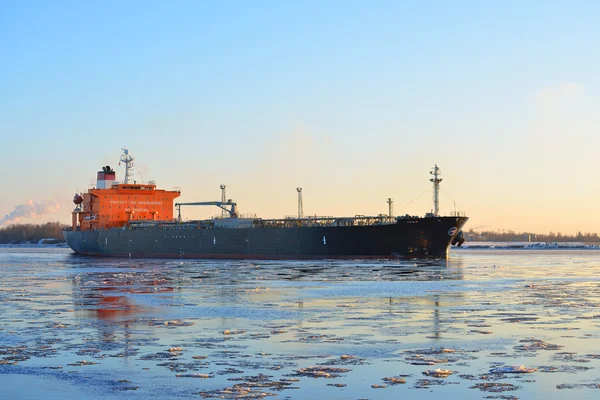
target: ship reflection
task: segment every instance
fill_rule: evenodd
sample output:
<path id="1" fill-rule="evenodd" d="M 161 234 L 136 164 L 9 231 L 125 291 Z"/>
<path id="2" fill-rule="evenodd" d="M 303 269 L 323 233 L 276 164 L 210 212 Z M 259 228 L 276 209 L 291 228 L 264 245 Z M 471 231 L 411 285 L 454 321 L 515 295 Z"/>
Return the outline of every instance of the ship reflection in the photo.
<path id="1" fill-rule="evenodd" d="M 94 272 L 79 274 L 73 278 L 73 290 L 76 315 L 82 318 L 95 318 L 103 320 L 125 320 L 134 317 L 138 314 L 149 311 L 147 307 L 135 303 L 135 295 L 170 292 L 174 290 L 167 279 L 148 272 L 124 272 L 114 271 L 112 272 Z"/>
<path id="2" fill-rule="evenodd" d="M 298 311 L 290 322 L 300 327 L 313 319 L 315 310 L 312 305 L 321 300 L 315 291 L 316 298 L 298 296 L 300 286 L 294 284 L 285 285 L 286 281 L 315 282 L 320 287 L 330 287 L 330 283 L 365 282 L 376 288 L 380 281 L 393 288 L 393 282 L 454 281 L 464 279 L 463 259 L 458 258 L 446 260 L 331 261 L 311 262 L 304 261 L 292 262 L 252 262 L 234 261 L 229 262 L 187 261 L 168 264 L 156 261 L 147 265 L 133 264 L 98 264 L 75 275 L 71 282 L 77 318 L 93 320 L 101 341 L 114 342 L 121 336 L 126 352 L 133 327 L 146 329 L 150 332 L 158 333 L 152 326 L 155 318 L 174 319 L 203 316 L 208 317 L 205 325 L 210 326 L 221 317 L 223 329 L 229 329 L 232 322 L 247 315 L 258 315 L 265 310 L 264 304 L 280 305 L 272 313 L 285 312 L 291 301 Z M 439 339 L 451 328 L 451 318 L 447 317 L 453 307 L 462 303 L 464 294 L 459 292 L 446 293 L 442 291 L 415 295 L 413 290 L 390 297 L 384 294 L 375 301 L 379 303 L 372 311 L 389 309 L 391 315 L 406 309 L 412 315 L 419 314 L 426 323 L 429 339 Z M 267 290 L 271 282 L 278 282 L 275 290 Z M 335 284 L 336 289 L 344 286 Z"/>
<path id="3" fill-rule="evenodd" d="M 410 282 L 437 281 L 459 281 L 464 280 L 464 262 L 462 257 L 456 257 L 443 260 L 397 260 L 382 262 L 371 262 L 359 261 L 355 263 L 339 262 L 312 264 L 305 265 L 291 269 L 286 274 L 286 279 L 291 280 L 320 282 L 325 281 L 331 282 L 342 281 L 378 281 L 385 282 L 406 281 Z M 453 307 L 459 306 L 465 302 L 465 293 L 458 291 L 444 293 L 423 293 L 417 297 L 411 294 L 380 298 L 376 301 L 380 307 L 373 305 L 370 311 L 376 314 L 383 308 L 391 315 L 400 314 L 405 310 L 423 320 L 426 327 L 425 337 L 431 340 L 442 339 L 455 323 L 451 315 Z M 297 305 L 297 311 L 303 311 L 305 304 L 302 300 Z M 301 319 L 298 323 L 301 327 L 305 320 Z M 422 330 L 420 326 L 415 326 L 415 330 Z M 314 316 L 309 316 L 310 321 Z"/>
<path id="4" fill-rule="evenodd" d="M 274 272 L 278 278 L 292 281 L 297 280 L 302 281 L 339 280 L 343 281 L 378 280 L 386 281 L 411 280 L 425 281 L 430 280 L 460 280 L 464 279 L 462 258 L 441 260 L 405 260 L 361 261 L 351 262 L 327 261 L 312 263 L 290 263 Z M 268 263 L 262 268 L 269 268 Z M 275 264 L 275 268 L 280 267 Z"/>

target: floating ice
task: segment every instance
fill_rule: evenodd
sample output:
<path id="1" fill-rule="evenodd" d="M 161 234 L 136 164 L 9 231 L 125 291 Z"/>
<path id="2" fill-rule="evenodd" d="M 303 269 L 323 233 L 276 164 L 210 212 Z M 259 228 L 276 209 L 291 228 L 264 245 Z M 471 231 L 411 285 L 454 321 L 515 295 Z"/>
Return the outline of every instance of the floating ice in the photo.
<path id="1" fill-rule="evenodd" d="M 350 369 L 342 368 L 337 368 L 321 366 L 312 366 L 308 367 L 302 368 L 296 371 L 298 375 L 303 376 L 307 376 L 317 378 L 323 377 L 324 378 L 333 378 L 338 377 L 341 373 L 345 373 L 350 371 Z"/>
<path id="2" fill-rule="evenodd" d="M 401 384 L 405 384 L 406 382 L 406 380 L 402 377 L 386 377 L 382 378 L 382 380 L 387 383 L 392 385 Z"/>
<path id="3" fill-rule="evenodd" d="M 440 369 L 436 369 L 434 370 L 426 370 L 422 373 L 425 375 L 431 376 L 439 378 L 443 378 L 447 377 L 452 374 L 453 374 L 453 371 L 449 370 Z"/>
<path id="4" fill-rule="evenodd" d="M 513 346 L 515 350 L 529 351 L 542 350 L 559 350 L 565 346 L 554 344 L 549 343 L 542 340 L 532 338 L 530 339 L 525 339 L 518 341 L 521 343 L 526 343 L 522 345 Z"/>
<path id="5" fill-rule="evenodd" d="M 524 366 L 524 365 L 521 365 L 517 366 L 504 366 L 496 368 L 490 369 L 490 373 L 496 374 L 507 373 L 531 373 L 537 371 L 537 369 L 535 368 L 530 368 Z"/>
<path id="6" fill-rule="evenodd" d="M 500 393 L 498 392 L 513 391 L 517 390 L 521 387 L 508 383 L 490 382 L 486 382 L 482 383 L 478 383 L 468 388 L 473 389 L 478 389 L 485 392 Z"/>

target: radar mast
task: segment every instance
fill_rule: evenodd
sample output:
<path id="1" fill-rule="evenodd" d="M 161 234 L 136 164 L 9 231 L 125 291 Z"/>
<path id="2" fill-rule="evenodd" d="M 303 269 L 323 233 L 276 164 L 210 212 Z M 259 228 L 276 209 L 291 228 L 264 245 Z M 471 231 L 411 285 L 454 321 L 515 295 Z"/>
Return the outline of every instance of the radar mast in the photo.
<path id="1" fill-rule="evenodd" d="M 133 177 L 133 164 L 134 158 L 129 154 L 129 150 L 126 148 L 122 148 L 123 152 L 119 161 L 125 163 L 125 173 L 124 182 L 122 183 L 128 184 L 132 183 Z"/>
<path id="2" fill-rule="evenodd" d="M 442 180 L 441 175 L 441 171 L 439 167 L 435 164 L 434 168 L 430 172 L 434 177 L 429 180 L 433 183 L 434 188 L 433 193 L 433 198 L 434 206 L 433 215 L 438 218 L 439 214 L 439 185 Z"/>

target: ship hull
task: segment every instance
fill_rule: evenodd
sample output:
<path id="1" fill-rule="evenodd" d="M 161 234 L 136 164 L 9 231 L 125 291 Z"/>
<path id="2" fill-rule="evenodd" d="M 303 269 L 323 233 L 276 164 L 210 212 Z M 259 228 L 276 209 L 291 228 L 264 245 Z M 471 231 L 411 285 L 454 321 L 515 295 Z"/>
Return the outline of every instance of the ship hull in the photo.
<path id="1" fill-rule="evenodd" d="M 358 226 L 338 226 L 279 228 L 246 228 L 240 229 L 218 228 L 206 229 L 173 227 L 166 229 L 157 228 L 136 230 L 120 229 L 81 231 L 65 230 L 64 236 L 67 243 L 74 252 L 83 255 L 116 257 L 245 259 L 308 259 L 421 257 L 446 258 L 452 241 L 467 221 L 467 217 L 430 217 L 426 218 L 403 219 L 393 224 Z"/>

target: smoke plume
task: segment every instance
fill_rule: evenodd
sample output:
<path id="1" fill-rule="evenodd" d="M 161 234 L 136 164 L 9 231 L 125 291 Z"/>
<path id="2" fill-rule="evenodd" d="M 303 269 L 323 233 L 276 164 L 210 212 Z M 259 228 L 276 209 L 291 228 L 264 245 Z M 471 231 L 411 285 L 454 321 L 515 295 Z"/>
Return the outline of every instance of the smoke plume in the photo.
<path id="1" fill-rule="evenodd" d="M 28 202 L 15 206 L 15 209 L 10 213 L 5 215 L 4 218 L 0 219 L 0 227 L 6 225 L 17 222 L 24 218 L 36 218 L 46 214 L 59 212 L 60 207 L 60 203 L 56 202 L 34 202 L 33 200 L 29 200 Z"/>

